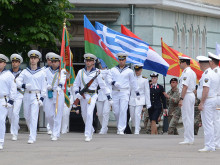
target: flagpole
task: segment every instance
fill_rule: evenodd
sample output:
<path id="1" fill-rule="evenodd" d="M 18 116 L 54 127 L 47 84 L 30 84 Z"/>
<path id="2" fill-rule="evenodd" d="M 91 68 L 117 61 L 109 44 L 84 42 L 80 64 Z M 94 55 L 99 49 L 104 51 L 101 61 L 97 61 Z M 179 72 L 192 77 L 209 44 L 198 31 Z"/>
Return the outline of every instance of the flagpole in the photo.
<path id="1" fill-rule="evenodd" d="M 56 104 L 56 107 L 55 112 L 57 116 L 58 107 L 59 95 L 58 91 L 57 90 Z M 59 86 L 59 84 L 61 77 L 60 72 L 61 74 L 61 63 L 60 61 L 59 74 L 58 78 L 58 82 L 57 86 Z M 66 18 L 64 19 L 63 28 L 66 28 Z M 62 48 L 62 45 L 61 46 Z"/>

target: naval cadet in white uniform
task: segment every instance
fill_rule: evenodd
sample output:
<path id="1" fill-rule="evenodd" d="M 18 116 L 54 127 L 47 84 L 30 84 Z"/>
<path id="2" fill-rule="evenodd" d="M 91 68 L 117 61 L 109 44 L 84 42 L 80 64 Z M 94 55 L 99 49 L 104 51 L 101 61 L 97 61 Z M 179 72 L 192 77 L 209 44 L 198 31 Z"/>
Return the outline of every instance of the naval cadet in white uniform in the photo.
<path id="1" fill-rule="evenodd" d="M 220 70 L 219 65 L 220 57 L 210 52 L 208 52 L 208 57 L 212 60 L 210 61 L 209 61 L 211 69 L 217 74 L 217 78 L 219 79 L 218 85 L 217 96 L 217 108 L 220 108 Z M 220 149 L 220 111 L 218 110 L 214 111 L 215 114 L 214 115 L 214 125 L 215 141 L 215 149 Z"/>
<path id="2" fill-rule="evenodd" d="M 19 123 L 19 115 L 23 99 L 24 93 L 24 89 L 22 88 L 17 88 L 17 94 L 15 99 L 14 102 L 13 110 L 9 112 L 11 112 L 11 126 L 10 131 L 12 135 L 12 140 L 15 141 L 17 140 L 18 132 L 19 128 L 20 130 Z M 23 61 L 23 58 L 18 54 L 12 54 L 10 57 L 10 59 L 12 63 L 12 69 L 10 70 L 11 72 L 14 76 L 16 82 L 16 79 L 22 71 L 22 68 L 21 70 L 20 66 Z"/>
<path id="3" fill-rule="evenodd" d="M 138 86 L 136 78 L 134 77 L 134 73 L 126 64 L 126 58 L 128 55 L 124 53 L 118 53 L 117 56 L 120 64 L 110 69 L 110 74 L 108 75 L 107 82 L 111 81 L 112 87 L 112 99 L 114 104 L 112 106 L 113 110 L 117 123 L 117 134 L 123 135 L 126 127 L 128 105 L 130 93 L 130 88 L 133 88 L 134 91 L 138 100 L 140 99 L 140 94 L 138 90 Z"/>
<path id="4" fill-rule="evenodd" d="M 151 107 L 150 94 L 149 82 L 147 78 L 143 78 L 142 76 L 142 72 L 143 64 L 135 64 L 134 67 L 135 73 L 135 77 L 137 81 L 138 85 L 138 88 L 140 92 L 140 98 L 139 100 L 137 99 L 135 91 L 132 88 L 129 102 L 129 107 L 132 124 L 135 128 L 134 134 L 139 134 L 139 133 L 141 129 L 140 125 L 141 117 L 141 113 L 143 109 L 144 104 L 148 110 Z"/>
<path id="5" fill-rule="evenodd" d="M 16 85 L 14 81 L 14 77 L 12 73 L 8 70 L 5 69 L 6 64 L 9 60 L 5 55 L 1 54 L 0 55 L 0 88 L 1 86 L 0 95 L 0 150 L 4 149 L 3 148 L 5 135 L 6 128 L 5 127 L 6 117 L 8 113 L 8 111 L 11 111 L 12 109 L 15 98 L 16 97 L 17 89 Z"/>
<path id="6" fill-rule="evenodd" d="M 42 56 L 40 52 L 36 50 L 32 50 L 28 52 L 28 56 L 30 59 L 30 66 L 23 70 L 17 78 L 16 81 L 18 88 L 24 88 L 25 90 L 23 101 L 24 112 L 24 116 L 26 120 L 27 125 L 30 131 L 29 140 L 28 139 L 28 144 L 32 144 L 36 141 L 37 131 L 37 127 L 39 111 L 39 107 L 43 105 L 43 101 L 46 95 L 46 80 L 44 71 L 39 67 L 38 68 L 38 63 L 40 60 L 41 56 Z"/>
<path id="7" fill-rule="evenodd" d="M 105 94 L 103 89 L 99 89 L 98 92 L 98 98 L 96 104 L 97 110 L 97 114 L 102 127 L 99 133 L 100 134 L 107 134 L 108 128 L 109 114 L 111 107 L 111 106 L 106 95 Z M 107 75 L 109 74 L 109 70 L 106 65 L 102 59 L 99 59 L 100 63 L 100 69 L 101 75 L 110 91 L 113 89 L 111 89 L 111 85 L 107 80 Z"/>
<path id="8" fill-rule="evenodd" d="M 45 112 L 46 119 L 48 122 L 52 131 L 51 141 L 56 141 L 60 136 L 61 124 L 63 111 L 64 105 L 64 98 L 65 100 L 64 93 L 64 87 L 66 80 L 66 71 L 67 70 L 63 69 L 60 70 L 60 61 L 61 57 L 56 54 L 50 55 L 50 57 L 52 63 L 51 67 L 49 67 L 45 70 L 47 82 L 47 95 L 45 99 L 45 109 L 48 109 Z M 58 103 L 55 101 L 57 101 L 57 95 L 58 97 Z M 57 107 L 56 108 L 56 103 L 57 103 Z"/>
<path id="9" fill-rule="evenodd" d="M 46 65 L 43 67 L 41 68 L 45 71 L 47 68 L 51 67 L 52 63 L 50 59 L 51 55 L 54 55 L 56 53 L 52 52 L 48 52 L 46 55 L 47 65 Z M 46 118 L 45 117 L 45 121 L 48 135 L 51 135 L 52 133 L 50 126 Z M 43 103 L 43 110 L 46 114 L 47 109 L 45 107 L 45 100 Z"/>
<path id="10" fill-rule="evenodd" d="M 93 114 L 96 101 L 98 96 L 96 91 L 98 86 L 98 84 L 101 89 L 103 89 L 105 94 L 110 102 L 112 103 L 112 100 L 110 95 L 110 91 L 106 86 L 105 81 L 103 80 L 101 75 L 100 75 L 96 78 L 88 89 L 84 94 L 85 98 L 79 93 L 91 79 L 99 73 L 99 70 L 94 67 L 95 61 L 98 58 L 94 55 L 89 53 L 85 54 L 84 55 L 84 56 L 86 67 L 80 70 L 79 71 L 74 82 L 74 91 L 76 95 L 76 98 L 80 99 L 81 110 L 84 123 L 85 123 L 85 141 L 88 142 L 92 140 L 92 136 L 94 131 L 94 129 L 92 125 L 93 119 Z"/>
<path id="11" fill-rule="evenodd" d="M 202 152 L 210 152 L 215 151 L 214 127 L 214 120 L 217 102 L 217 92 L 219 84 L 219 79 L 217 74 L 210 68 L 209 61 L 211 61 L 211 59 L 207 57 L 203 56 L 197 56 L 197 60 L 198 60 L 200 65 L 200 69 L 204 72 L 199 82 L 199 84 L 197 92 L 197 96 L 200 101 L 198 108 L 201 112 L 202 126 L 203 124 L 204 132 L 204 148 L 197 151 Z"/>
<path id="12" fill-rule="evenodd" d="M 195 98 L 195 94 L 192 92 L 195 90 L 196 84 L 196 75 L 194 71 L 190 68 L 190 61 L 191 59 L 187 57 L 179 56 L 180 64 L 179 64 L 181 69 L 183 70 L 181 77 L 179 79 L 179 86 L 180 98 L 179 105 L 181 108 L 182 119 L 184 128 L 184 141 L 179 143 L 180 144 L 193 144 L 194 142 L 194 112 Z"/>

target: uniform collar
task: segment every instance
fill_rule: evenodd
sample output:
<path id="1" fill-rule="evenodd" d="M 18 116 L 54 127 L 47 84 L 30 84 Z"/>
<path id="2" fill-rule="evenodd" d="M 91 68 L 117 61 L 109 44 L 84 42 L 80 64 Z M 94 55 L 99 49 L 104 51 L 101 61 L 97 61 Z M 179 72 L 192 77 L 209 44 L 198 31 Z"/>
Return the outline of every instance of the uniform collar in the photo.
<path id="1" fill-rule="evenodd" d="M 94 66 L 90 71 L 89 73 L 97 70 L 96 69 Z M 86 65 L 85 68 L 84 68 L 86 72 L 88 72 L 87 69 Z"/>
<path id="2" fill-rule="evenodd" d="M 2 73 L 7 70 L 5 69 L 5 67 L 2 71 L 2 72 L 0 72 L 1 73 Z"/>
<path id="3" fill-rule="evenodd" d="M 20 69 L 16 72 L 14 72 L 12 68 L 10 69 L 11 73 L 17 73 L 21 71 L 21 68 L 18 68 Z"/>

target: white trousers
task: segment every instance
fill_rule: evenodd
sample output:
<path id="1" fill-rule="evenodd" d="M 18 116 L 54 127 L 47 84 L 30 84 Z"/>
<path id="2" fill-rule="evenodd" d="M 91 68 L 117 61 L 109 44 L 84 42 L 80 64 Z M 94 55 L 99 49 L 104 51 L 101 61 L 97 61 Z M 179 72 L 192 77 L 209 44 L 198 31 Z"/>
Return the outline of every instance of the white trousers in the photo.
<path id="1" fill-rule="evenodd" d="M 60 133 L 61 127 L 62 117 L 64 106 L 64 93 L 62 90 L 59 94 L 58 104 L 57 109 L 57 115 L 56 112 L 56 100 L 57 94 L 56 90 L 53 94 L 53 98 L 45 100 L 45 107 L 47 110 L 46 112 L 45 110 L 45 115 L 48 122 L 51 130 L 52 132 L 52 136 L 59 137 L 60 137 Z"/>
<path id="2" fill-rule="evenodd" d="M 90 95 L 86 94 L 85 95 L 85 100 L 84 98 L 80 99 L 81 111 L 83 120 L 85 124 L 85 130 L 84 135 L 87 137 L 92 137 L 94 130 L 92 123 L 93 125 L 93 117 L 94 109 L 97 98 L 97 94 L 94 94 L 92 97 Z M 91 98 L 91 99 L 90 105 L 88 102 L 90 99 Z"/>
<path id="3" fill-rule="evenodd" d="M 215 142 L 214 125 L 214 121 L 216 109 L 216 98 L 209 98 L 205 101 L 203 111 L 201 111 L 201 115 L 202 123 L 204 130 L 204 138 L 205 146 L 211 149 L 215 149 Z"/>
<path id="4" fill-rule="evenodd" d="M 3 98 L 1 99 L 0 100 L 0 143 L 4 143 L 5 134 L 6 128 L 5 124 L 7 115 L 8 113 L 8 109 L 3 105 L 6 105 L 5 99 Z"/>
<path id="5" fill-rule="evenodd" d="M 110 108 L 111 108 L 108 100 L 104 100 L 106 101 L 97 101 L 96 104 L 98 117 L 100 122 L 102 126 L 101 130 L 100 131 L 101 133 L 105 133 L 106 134 L 108 130 L 108 126 L 109 116 Z"/>
<path id="6" fill-rule="evenodd" d="M 182 108 L 181 106 L 182 119 L 184 127 L 184 141 L 187 142 L 194 142 L 194 109 L 195 101 L 195 97 L 194 93 L 186 93 L 185 97 L 184 98 Z"/>
<path id="7" fill-rule="evenodd" d="M 139 133 L 141 129 L 140 124 L 141 118 L 141 114 L 143 107 L 143 105 L 136 106 L 132 106 L 130 105 L 129 107 L 130 113 L 132 124 L 133 127 L 134 125 L 135 129 L 135 133 Z"/>
<path id="8" fill-rule="evenodd" d="M 69 117 L 71 109 L 71 105 L 69 109 L 66 105 L 67 104 L 64 104 L 63 115 L 62 116 L 61 133 L 63 134 L 69 132 Z"/>
<path id="9" fill-rule="evenodd" d="M 214 118 L 214 126 L 215 140 L 215 146 L 218 148 L 220 148 L 220 110 L 217 110 L 213 113 L 215 113 Z M 220 96 L 217 96 L 217 107 L 220 108 Z"/>
<path id="10" fill-rule="evenodd" d="M 117 121 L 117 128 L 119 132 L 124 132 L 124 131 L 126 127 L 127 117 L 127 113 L 129 97 L 129 93 L 125 91 L 125 92 L 112 91 L 112 96 L 113 104 L 112 106 L 115 117 Z"/>
<path id="11" fill-rule="evenodd" d="M 21 107 L 23 99 L 24 98 L 16 98 L 14 102 L 14 104 L 11 117 L 11 124 L 10 131 L 12 135 L 18 135 L 18 130 L 20 129 L 19 124 L 19 114 Z"/>
<path id="12" fill-rule="evenodd" d="M 37 131 L 37 127 L 39 111 L 39 104 L 36 95 L 36 93 L 25 93 L 24 96 L 23 100 L 24 116 L 26 120 L 27 125 L 30 131 L 29 139 L 36 141 Z M 40 96 L 38 93 L 38 97 L 40 100 Z"/>

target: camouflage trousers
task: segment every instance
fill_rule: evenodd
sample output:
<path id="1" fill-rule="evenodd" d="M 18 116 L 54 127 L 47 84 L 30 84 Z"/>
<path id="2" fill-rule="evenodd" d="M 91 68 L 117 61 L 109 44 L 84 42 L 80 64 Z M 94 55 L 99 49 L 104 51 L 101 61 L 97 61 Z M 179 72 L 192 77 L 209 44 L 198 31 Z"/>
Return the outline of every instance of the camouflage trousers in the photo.
<path id="1" fill-rule="evenodd" d="M 178 132 L 177 128 L 178 122 L 180 118 L 180 115 L 169 115 L 168 118 L 169 125 L 168 132 L 169 135 L 179 135 Z"/>
<path id="2" fill-rule="evenodd" d="M 143 112 L 144 110 L 144 130 L 147 134 L 151 134 L 151 123 L 149 117 L 148 109 L 146 108 L 144 108 Z"/>

